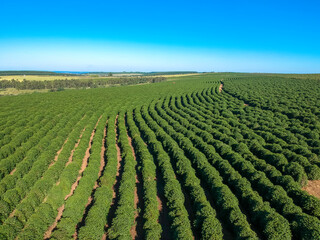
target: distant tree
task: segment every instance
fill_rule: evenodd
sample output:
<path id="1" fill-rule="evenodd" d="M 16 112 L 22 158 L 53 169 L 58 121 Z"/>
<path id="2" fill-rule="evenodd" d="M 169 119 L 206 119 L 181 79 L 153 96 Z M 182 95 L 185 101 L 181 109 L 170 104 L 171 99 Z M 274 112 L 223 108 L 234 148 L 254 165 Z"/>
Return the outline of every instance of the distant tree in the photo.
<path id="1" fill-rule="evenodd" d="M 112 76 L 112 73 L 110 72 L 109 71 L 108 76 Z"/>

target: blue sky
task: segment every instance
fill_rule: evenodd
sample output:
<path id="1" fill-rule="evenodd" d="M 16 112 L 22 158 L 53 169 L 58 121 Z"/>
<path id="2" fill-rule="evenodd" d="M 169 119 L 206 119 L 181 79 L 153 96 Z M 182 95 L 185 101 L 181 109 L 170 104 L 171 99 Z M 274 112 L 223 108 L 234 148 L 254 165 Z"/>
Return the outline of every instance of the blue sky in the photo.
<path id="1" fill-rule="evenodd" d="M 180 70 L 213 71 L 270 72 L 320 72 L 320 1 L 263 1 L 201 1 L 105 1 L 59 1 L 28 1 L 2 0 L 0 4 L 1 13 L 0 32 L 0 70 L 26 70 L 99 71 L 157 71 Z"/>

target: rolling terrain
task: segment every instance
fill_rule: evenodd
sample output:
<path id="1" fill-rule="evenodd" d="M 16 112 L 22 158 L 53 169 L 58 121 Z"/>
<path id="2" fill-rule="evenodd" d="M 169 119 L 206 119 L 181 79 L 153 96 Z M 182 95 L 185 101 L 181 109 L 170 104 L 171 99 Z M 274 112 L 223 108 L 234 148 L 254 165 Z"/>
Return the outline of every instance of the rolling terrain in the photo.
<path id="1" fill-rule="evenodd" d="M 212 73 L 182 76 L 151 84 L 54 92 L 0 97 L 0 239 L 264 239 L 320 239 L 320 190 L 317 186 L 320 174 L 320 75 L 241 74 L 235 73 Z"/>

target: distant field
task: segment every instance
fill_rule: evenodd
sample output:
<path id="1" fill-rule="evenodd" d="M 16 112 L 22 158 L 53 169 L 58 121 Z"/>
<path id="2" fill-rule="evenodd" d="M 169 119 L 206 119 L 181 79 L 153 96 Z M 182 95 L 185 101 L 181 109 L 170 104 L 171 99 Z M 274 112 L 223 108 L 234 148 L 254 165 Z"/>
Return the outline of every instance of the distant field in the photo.
<path id="1" fill-rule="evenodd" d="M 13 79 L 19 81 L 23 81 L 24 79 L 30 81 L 39 81 L 62 80 L 83 79 L 93 79 L 97 78 L 102 79 L 106 79 L 124 77 L 134 77 L 143 76 L 143 74 L 133 73 L 134 74 L 129 73 L 127 74 L 114 74 L 111 76 L 101 76 L 93 74 L 79 76 L 79 75 L 72 76 L 68 75 L 16 75 L 10 75 L 0 76 L 0 81 L 3 80 L 11 80 Z M 156 77 L 168 77 L 172 78 L 188 76 L 197 75 L 199 75 L 199 73 L 191 73 L 189 74 L 172 74 L 160 75 L 156 75 Z"/>
<path id="2" fill-rule="evenodd" d="M 98 74 L 78 75 L 46 75 L 42 74 L 38 75 L 0 75 L 0 96 L 26 94 L 36 92 L 48 92 L 49 90 L 53 91 L 69 89 L 77 89 L 81 88 L 83 89 L 105 87 L 125 85 L 133 85 L 151 83 L 168 80 L 173 81 L 177 80 L 182 77 L 195 76 L 200 74 L 191 73 L 181 74 L 170 74 L 166 75 L 150 74 L 143 75 L 138 73 L 118 73 L 111 76 L 102 76 Z"/>
<path id="3" fill-rule="evenodd" d="M 20 90 L 13 88 L 8 88 L 6 89 L 0 89 L 0 96 L 14 95 L 27 94 L 39 92 L 40 93 L 44 93 L 49 91 L 48 89 L 44 89 L 32 90 L 28 89 Z"/>
<path id="4" fill-rule="evenodd" d="M 141 76 L 144 74 L 134 73 L 126 73 L 128 74 L 124 73 L 123 74 L 121 73 L 115 73 L 117 74 L 113 74 L 112 77 L 124 77 L 137 76 Z"/>
<path id="5" fill-rule="evenodd" d="M 281 75 L 278 76 L 281 76 L 289 78 L 304 79 L 309 79 L 320 80 L 320 74 L 285 74 Z"/>
<path id="6" fill-rule="evenodd" d="M 13 79 L 19 81 L 23 81 L 24 79 L 30 81 L 37 81 L 54 80 L 61 80 L 82 79 L 86 79 L 93 78 L 90 76 L 63 76 L 65 75 L 57 76 L 53 75 L 55 76 L 47 75 L 49 76 L 37 75 L 9 75 L 5 76 L 0 76 L 0 81 L 3 80 L 11 80 Z"/>
<path id="7" fill-rule="evenodd" d="M 201 75 L 203 73 L 191 73 L 187 74 L 179 74 L 169 75 L 171 74 L 163 75 L 156 75 L 159 77 L 167 77 L 169 81 L 171 78 L 175 79 L 173 78 L 184 77 L 193 76 L 197 75 Z"/>

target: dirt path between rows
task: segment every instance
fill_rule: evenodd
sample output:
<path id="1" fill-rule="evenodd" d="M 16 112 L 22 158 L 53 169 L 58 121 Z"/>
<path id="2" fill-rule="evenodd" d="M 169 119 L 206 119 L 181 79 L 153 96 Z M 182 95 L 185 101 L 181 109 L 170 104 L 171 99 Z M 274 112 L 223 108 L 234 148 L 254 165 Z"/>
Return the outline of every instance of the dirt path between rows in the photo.
<path id="1" fill-rule="evenodd" d="M 58 213 L 54 222 L 48 229 L 45 233 L 44 235 L 44 239 L 46 240 L 50 239 L 52 233 L 55 228 L 56 228 L 57 224 L 62 217 L 63 212 L 65 207 L 64 203 L 62 206 L 57 209 L 58 211 Z"/>
<path id="2" fill-rule="evenodd" d="M 9 174 L 12 175 L 15 173 L 16 169 L 15 167 Z"/>
<path id="3" fill-rule="evenodd" d="M 90 157 L 90 150 L 92 145 L 92 141 L 96 130 L 96 128 L 102 116 L 100 116 L 91 134 L 89 142 L 89 145 L 86 151 L 84 158 L 83 158 L 81 167 L 78 174 L 78 177 L 72 186 L 69 194 L 65 196 L 64 200 L 66 201 L 68 198 L 72 196 L 79 183 L 79 182 L 82 177 L 82 175 L 87 166 L 89 157 Z M 62 217 L 65 206 L 65 204 L 64 204 L 56 210 L 58 210 L 58 212 L 57 216 L 54 222 L 48 229 L 45 233 L 44 235 L 44 239 L 48 239 L 50 238 L 52 233 L 56 227 L 58 223 Z"/>
<path id="4" fill-rule="evenodd" d="M 54 165 L 58 159 L 59 156 L 62 151 L 64 146 L 68 140 L 68 138 L 67 138 L 60 149 L 58 150 L 53 161 L 49 164 L 48 169 Z M 12 175 L 16 172 L 16 168 L 15 168 L 8 174 Z"/>
<path id="5" fill-rule="evenodd" d="M 78 140 L 73 149 L 71 152 L 70 157 L 69 155 L 68 162 L 66 163 L 66 167 L 67 166 L 72 162 L 74 153 L 77 148 L 79 145 L 82 138 L 84 131 L 85 133 L 86 128 L 84 128 L 81 133 Z"/>
<path id="6" fill-rule="evenodd" d="M 143 203 L 142 198 L 143 194 L 142 181 L 142 177 L 140 172 L 139 174 L 139 164 L 137 160 L 134 148 L 132 144 L 132 139 L 129 135 L 127 130 L 127 136 L 130 148 L 131 148 L 134 159 L 136 161 L 136 165 L 135 169 L 136 171 L 135 180 L 134 201 L 135 214 L 134 219 L 134 224 L 131 229 L 130 232 L 133 240 L 134 239 L 142 239 L 143 229 L 143 219 L 141 215 L 138 210 L 139 209 L 141 210 L 143 207 Z"/>
<path id="7" fill-rule="evenodd" d="M 309 194 L 314 196 L 320 199 L 320 180 L 308 180 L 308 182 L 306 186 L 301 189 L 304 190 L 309 193 Z"/>
<path id="8" fill-rule="evenodd" d="M 55 157 L 53 162 L 50 164 L 48 168 L 49 168 L 54 165 L 57 161 L 59 156 L 63 149 L 69 138 L 68 136 L 67 138 L 60 149 L 60 151 L 59 149 Z M 82 136 L 83 132 L 85 129 L 84 129 L 81 134 L 80 136 L 79 143 Z M 82 121 L 84 117 L 85 116 L 83 116 L 80 121 Z M 73 151 L 72 154 L 73 156 Z"/>
<path id="9" fill-rule="evenodd" d="M 107 233 L 112 223 L 112 220 L 115 216 L 115 214 L 119 199 L 119 190 L 120 182 L 122 175 L 122 170 L 123 172 L 122 165 L 121 151 L 118 142 L 118 119 L 119 115 L 117 115 L 115 119 L 115 124 L 114 122 L 115 127 L 114 130 L 116 135 L 115 139 L 115 143 L 117 152 L 117 171 L 116 178 L 115 180 L 112 188 L 113 194 L 112 200 L 107 218 L 107 223 L 105 227 L 105 233 L 102 237 L 102 240 L 106 240 L 108 237 Z"/>
<path id="10" fill-rule="evenodd" d="M 82 177 L 82 175 L 88 164 L 88 161 L 90 156 L 90 152 L 92 145 L 92 141 L 95 134 L 96 127 L 100 119 L 100 117 L 94 129 L 91 134 L 88 148 L 86 150 L 84 158 L 83 158 L 81 167 L 79 171 L 78 177 L 75 183 L 72 185 L 70 193 L 66 196 L 64 200 L 66 200 L 71 196 L 72 196 L 79 183 L 79 182 Z"/>
<path id="11" fill-rule="evenodd" d="M 223 88 L 223 84 L 221 83 L 219 87 L 219 92 L 221 93 Z"/>
<path id="12" fill-rule="evenodd" d="M 69 138 L 67 138 L 60 149 L 58 150 L 53 161 L 52 161 L 48 167 L 48 169 L 54 165 L 57 161 L 59 156 L 63 149 L 65 144 L 66 144 Z"/>
<path id="13" fill-rule="evenodd" d="M 74 152 L 77 148 L 79 145 L 82 138 L 84 132 L 86 128 L 84 128 L 81 133 L 78 140 L 70 154 L 69 159 L 68 157 L 68 161 L 65 166 L 65 167 L 69 165 L 72 161 Z M 56 183 L 57 187 L 60 183 L 60 178 Z M 46 199 L 43 201 L 46 202 Z"/>
<path id="14" fill-rule="evenodd" d="M 48 169 L 56 163 L 60 154 L 62 151 L 64 146 L 68 140 L 68 138 L 67 138 L 60 149 L 58 150 L 56 154 L 53 162 L 49 164 L 51 165 L 48 166 Z M 12 218 L 14 216 L 16 209 L 15 209 L 9 214 L 9 218 Z M 14 169 L 10 172 L 10 175 L 13 175 L 16 170 L 16 168 Z M 24 198 L 19 202 L 21 203 L 25 198 Z M 41 180 L 43 177 L 44 176 L 41 176 Z M 45 198 L 44 203 L 46 199 L 47 198 Z"/>
<path id="15" fill-rule="evenodd" d="M 94 202 L 95 201 L 93 201 L 96 190 L 99 186 L 98 182 L 103 173 L 104 168 L 106 163 L 105 154 L 106 149 L 105 142 L 107 131 L 107 122 L 109 121 L 106 121 L 104 129 L 104 131 L 101 148 L 100 157 L 100 166 L 98 176 L 94 186 L 92 190 L 91 194 L 85 207 L 85 208 L 82 219 L 80 220 L 76 226 L 75 233 L 74 231 L 73 237 L 74 239 L 78 239 L 78 237 L 79 229 L 83 226 L 84 226 L 87 215 Z"/>

